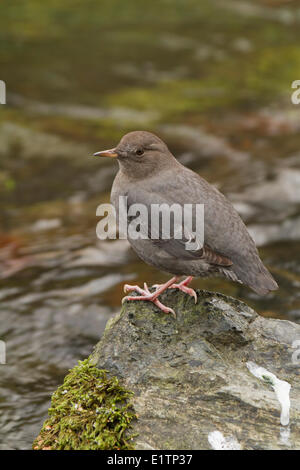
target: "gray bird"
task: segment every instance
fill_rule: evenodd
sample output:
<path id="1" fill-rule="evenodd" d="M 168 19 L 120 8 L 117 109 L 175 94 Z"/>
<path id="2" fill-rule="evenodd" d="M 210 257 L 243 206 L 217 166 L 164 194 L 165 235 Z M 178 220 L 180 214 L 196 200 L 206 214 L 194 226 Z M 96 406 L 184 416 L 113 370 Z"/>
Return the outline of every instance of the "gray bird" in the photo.
<path id="1" fill-rule="evenodd" d="M 258 294 L 263 295 L 279 287 L 260 259 L 256 246 L 239 215 L 231 204 L 218 190 L 197 174 L 179 163 L 162 140 L 154 134 L 144 131 L 136 131 L 126 134 L 115 148 L 95 153 L 95 156 L 117 158 L 119 165 L 119 171 L 116 176 L 111 190 L 111 202 L 119 212 L 119 196 L 127 197 L 127 209 L 134 203 L 144 204 L 151 213 L 151 204 L 178 204 L 182 207 L 186 204 L 204 204 L 204 244 L 192 250 L 185 249 L 188 235 L 184 234 L 181 239 L 177 239 L 174 234 L 167 239 L 161 237 L 160 229 L 156 238 L 134 239 L 128 236 L 131 246 L 141 259 L 153 266 L 175 276 L 164 284 L 155 286 L 156 290 L 152 293 L 145 282 L 144 287 L 124 285 L 125 292 L 137 291 L 138 296 L 127 296 L 122 300 L 146 300 L 151 301 L 165 312 L 175 314 L 172 309 L 162 304 L 157 297 L 168 288 L 177 288 L 193 297 L 197 302 L 197 296 L 194 290 L 188 286 L 194 277 L 203 277 L 220 275 L 228 279 L 242 283 L 248 286 Z M 179 283 L 180 276 L 188 277 Z"/>

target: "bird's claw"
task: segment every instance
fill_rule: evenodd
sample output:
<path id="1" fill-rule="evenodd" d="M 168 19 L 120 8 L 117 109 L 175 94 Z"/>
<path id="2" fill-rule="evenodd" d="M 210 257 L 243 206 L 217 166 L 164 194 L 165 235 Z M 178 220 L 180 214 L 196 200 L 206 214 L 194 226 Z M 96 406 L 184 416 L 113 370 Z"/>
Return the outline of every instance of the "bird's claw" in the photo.
<path id="1" fill-rule="evenodd" d="M 174 284 L 169 288 L 175 288 L 193 297 L 196 305 L 198 299 L 197 298 L 197 294 L 194 289 L 190 288 L 183 284 L 179 283 L 180 284 Z"/>
<path id="2" fill-rule="evenodd" d="M 138 286 L 137 285 L 133 285 L 125 284 L 123 288 L 124 293 L 135 291 L 143 295 L 146 292 Z"/>
<path id="3" fill-rule="evenodd" d="M 125 296 L 122 300 L 122 305 L 127 301 L 134 301 L 141 300 L 150 301 L 154 303 L 157 307 L 165 313 L 170 314 L 176 319 L 176 312 L 171 308 L 166 306 L 160 302 L 157 298 L 159 294 L 155 291 L 156 292 L 151 293 L 146 283 L 144 283 L 144 290 L 137 285 L 133 286 L 125 284 L 123 289 L 125 293 L 134 291 L 141 295 L 133 296 Z"/>
<path id="4" fill-rule="evenodd" d="M 166 306 L 163 304 L 157 299 L 153 303 L 165 313 L 167 314 L 171 314 L 176 320 L 176 315 L 175 311 L 171 308 Z"/>
<path id="5" fill-rule="evenodd" d="M 198 299 L 197 298 L 197 294 L 195 290 L 189 287 L 188 288 L 189 281 L 190 283 L 192 279 L 193 278 L 189 277 L 180 282 L 181 283 L 175 283 L 170 286 L 169 285 L 169 289 L 177 289 L 193 297 L 196 305 Z M 156 284 L 152 286 L 157 289 L 161 287 L 161 285 L 160 284 Z"/>

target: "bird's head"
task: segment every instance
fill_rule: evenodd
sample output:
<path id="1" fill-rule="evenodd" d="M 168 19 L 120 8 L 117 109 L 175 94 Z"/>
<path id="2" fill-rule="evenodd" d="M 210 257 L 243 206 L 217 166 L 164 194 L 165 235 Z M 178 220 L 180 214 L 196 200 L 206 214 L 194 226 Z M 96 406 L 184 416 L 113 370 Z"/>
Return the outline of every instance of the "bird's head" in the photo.
<path id="1" fill-rule="evenodd" d="M 158 136 L 146 131 L 135 131 L 129 133 L 124 136 L 116 147 L 112 149 L 98 152 L 94 154 L 95 156 L 117 158 L 121 168 L 127 175 L 133 178 L 139 178 L 153 174 L 154 172 L 162 170 L 169 167 L 171 161 L 176 161 L 166 145 Z"/>

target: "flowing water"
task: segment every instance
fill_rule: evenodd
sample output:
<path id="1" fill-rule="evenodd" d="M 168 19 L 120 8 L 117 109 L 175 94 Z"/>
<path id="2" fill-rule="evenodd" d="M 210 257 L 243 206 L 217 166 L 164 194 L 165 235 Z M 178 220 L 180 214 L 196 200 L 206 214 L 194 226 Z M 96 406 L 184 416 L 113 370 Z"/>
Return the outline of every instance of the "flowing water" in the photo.
<path id="1" fill-rule="evenodd" d="M 100 161 L 91 157 L 95 151 L 114 146 L 126 131 L 145 128 L 159 134 L 183 163 L 198 172 L 227 195 L 242 215 L 259 246 L 261 255 L 281 286 L 277 292 L 261 298 L 245 287 L 219 279 L 194 282 L 195 286 L 218 291 L 241 298 L 264 316 L 300 321 L 300 107 L 291 103 L 291 83 L 300 78 L 300 10 L 297 2 L 271 1 L 196 0 L 152 1 L 142 6 L 138 0 L 70 1 L 9 0 L 0 4 L 0 79 L 7 83 L 7 105 L 0 105 L 0 284 L 1 320 L 0 339 L 6 343 L 6 364 L 0 364 L 0 448 L 29 449 L 47 413 L 51 395 L 70 367 L 89 354 L 102 333 L 106 322 L 120 307 L 123 283 L 127 281 L 155 283 L 165 280 L 166 276 L 138 260 L 125 241 L 99 241 L 96 237 L 96 206 L 109 200 L 109 192 L 117 167 L 115 162 Z"/>

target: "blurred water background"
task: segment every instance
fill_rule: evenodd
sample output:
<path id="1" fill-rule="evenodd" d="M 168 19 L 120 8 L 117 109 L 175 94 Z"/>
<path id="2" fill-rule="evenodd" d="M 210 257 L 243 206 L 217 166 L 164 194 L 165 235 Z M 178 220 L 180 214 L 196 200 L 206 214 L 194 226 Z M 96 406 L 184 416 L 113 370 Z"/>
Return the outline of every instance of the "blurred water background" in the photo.
<path id="1" fill-rule="evenodd" d="M 138 260 L 125 241 L 102 242 L 96 239 L 97 205 L 108 201 L 111 184 L 117 169 L 117 162 L 100 161 L 91 157 L 94 152 L 115 145 L 124 133 L 138 129 L 150 130 L 161 136 L 180 160 L 214 184 L 235 204 L 260 248 L 261 255 L 280 285 L 280 290 L 262 299 L 245 287 L 219 279 L 193 282 L 196 287 L 219 291 L 242 299 L 263 315 L 300 322 L 300 107 L 291 103 L 291 83 L 300 77 L 300 9 L 297 1 L 256 0 L 165 0 L 146 2 L 135 0 L 51 0 L 8 0 L 0 3 L 0 77 L 7 85 L 7 105 L 0 105 L 0 302 L 1 320 L 0 339 L 6 341 L 7 365 L 0 365 L 0 448 L 26 449 L 30 447 L 47 413 L 51 394 L 77 360 L 87 356 L 102 333 L 107 320 L 119 310 L 125 281 L 153 283 L 163 281 L 166 276 Z"/>

